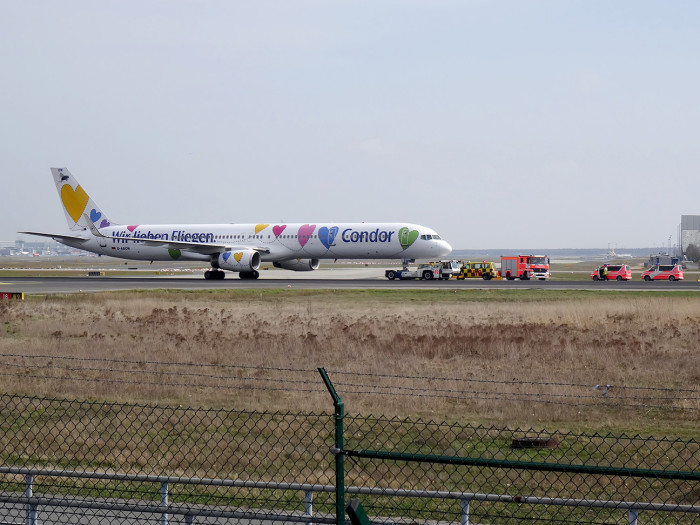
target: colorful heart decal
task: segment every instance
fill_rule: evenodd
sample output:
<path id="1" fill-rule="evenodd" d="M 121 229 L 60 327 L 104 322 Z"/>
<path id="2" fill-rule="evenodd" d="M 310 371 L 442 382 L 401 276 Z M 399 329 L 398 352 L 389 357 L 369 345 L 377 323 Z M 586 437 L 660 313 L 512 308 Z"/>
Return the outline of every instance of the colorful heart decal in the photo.
<path id="1" fill-rule="evenodd" d="M 168 252 L 172 259 L 176 260 L 177 259 L 181 256 L 181 251 L 178 249 L 168 249 Z"/>
<path id="2" fill-rule="evenodd" d="M 99 228 L 103 228 L 111 225 L 109 221 L 104 219 L 103 219 L 101 223 L 100 224 Z"/>
<path id="3" fill-rule="evenodd" d="M 102 216 L 102 214 L 95 209 L 92 209 L 90 213 L 90 218 L 93 223 L 98 221 Z"/>
<path id="4" fill-rule="evenodd" d="M 328 249 L 332 246 L 335 246 L 334 241 L 339 229 L 336 225 L 330 228 L 330 229 L 324 226 L 319 229 L 318 233 L 319 239 L 324 246 Z"/>
<path id="5" fill-rule="evenodd" d="M 269 226 L 269 224 L 257 224 L 255 228 L 255 233 L 257 234 Z"/>
<path id="6" fill-rule="evenodd" d="M 399 240 L 402 247 L 405 251 L 409 247 L 416 241 L 419 236 L 419 232 L 416 230 L 410 230 L 406 227 L 404 227 L 399 230 Z"/>
<path id="7" fill-rule="evenodd" d="M 81 186 L 77 186 L 75 190 L 68 184 L 64 184 L 61 189 L 61 198 L 65 208 L 72 219 L 77 223 L 84 211 L 89 199 L 89 197 Z"/>
<path id="8" fill-rule="evenodd" d="M 130 225 L 126 228 L 131 232 L 133 232 L 137 227 L 138 229 L 138 225 Z"/>
<path id="9" fill-rule="evenodd" d="M 286 227 L 286 225 L 275 225 L 277 226 L 273 226 L 272 230 L 274 235 L 277 237 L 279 237 L 285 229 Z"/>
<path id="10" fill-rule="evenodd" d="M 226 263 L 232 254 L 229 252 L 225 252 L 222 254 L 222 258 L 223 258 Z"/>
<path id="11" fill-rule="evenodd" d="M 298 240 L 301 247 L 304 247 L 313 233 L 315 229 L 315 225 L 304 224 L 299 228 L 298 233 Z"/>
<path id="12" fill-rule="evenodd" d="M 240 263 L 242 258 L 243 254 L 242 252 L 237 252 L 233 254 L 235 259 L 238 263 Z"/>

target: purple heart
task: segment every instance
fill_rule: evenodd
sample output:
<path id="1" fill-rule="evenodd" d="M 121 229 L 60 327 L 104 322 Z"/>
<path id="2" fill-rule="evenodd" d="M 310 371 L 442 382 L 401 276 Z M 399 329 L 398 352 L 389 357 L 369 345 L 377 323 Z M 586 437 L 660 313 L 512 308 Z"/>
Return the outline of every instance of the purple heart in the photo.
<path id="1" fill-rule="evenodd" d="M 102 228 L 109 226 L 110 226 L 110 222 L 106 220 L 103 219 L 99 227 Z"/>

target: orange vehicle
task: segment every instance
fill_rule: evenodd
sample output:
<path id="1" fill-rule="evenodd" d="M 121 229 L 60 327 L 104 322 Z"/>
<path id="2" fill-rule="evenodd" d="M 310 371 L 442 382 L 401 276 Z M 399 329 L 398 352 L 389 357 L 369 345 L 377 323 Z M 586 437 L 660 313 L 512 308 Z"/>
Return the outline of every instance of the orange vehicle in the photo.
<path id="1" fill-rule="evenodd" d="M 684 276 L 682 268 L 679 264 L 674 265 L 655 265 L 642 273 L 642 279 L 646 281 L 657 280 L 667 280 L 671 281 L 682 280 Z"/>
<path id="2" fill-rule="evenodd" d="M 604 265 L 595 270 L 591 274 L 591 279 L 595 281 L 602 280 L 601 275 L 601 269 L 607 268 L 607 272 L 603 272 L 605 276 L 604 280 L 614 280 L 621 281 L 632 280 L 632 273 L 629 265 L 624 264 L 622 265 Z"/>

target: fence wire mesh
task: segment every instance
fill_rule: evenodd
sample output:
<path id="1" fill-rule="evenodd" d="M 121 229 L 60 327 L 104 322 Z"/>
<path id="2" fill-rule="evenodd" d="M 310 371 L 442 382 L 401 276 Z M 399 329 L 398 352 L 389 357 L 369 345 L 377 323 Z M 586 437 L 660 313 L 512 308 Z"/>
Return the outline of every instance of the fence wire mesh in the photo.
<path id="1" fill-rule="evenodd" d="M 334 416 L 331 411 L 316 413 L 279 413 L 40 398 L 0 394 L 0 523 L 26 523 L 38 514 L 37 523 L 164 523 L 165 515 L 148 512 L 167 500 L 169 523 L 332 522 L 335 518 Z M 492 494 L 516 498 L 541 497 L 667 504 L 677 509 L 700 503 L 700 441 L 657 439 L 635 436 L 518 430 L 411 419 L 352 415 L 344 418 L 345 485 L 350 495 L 357 494 L 373 521 L 417 523 L 460 522 L 464 517 L 457 493 Z M 470 523 L 628 523 L 625 508 L 590 508 L 583 506 L 534 505 L 531 501 L 484 501 L 475 496 L 469 504 Z M 640 523 L 697 523 L 698 512 L 641 512 Z M 313 493 L 313 518 L 308 517 L 308 493 Z M 89 502 L 99 509 L 70 508 Z M 601 469 L 598 473 L 581 472 L 581 467 Z"/>
<path id="2" fill-rule="evenodd" d="M 45 495 L 77 501 L 84 500 L 158 504 L 161 500 L 160 481 L 134 480 L 140 476 L 170 476 L 168 499 L 171 506 L 181 504 L 219 508 L 241 508 L 262 519 L 273 513 L 292 513 L 304 510 L 304 499 L 299 490 L 276 490 L 265 488 L 264 481 L 279 484 L 299 482 L 325 485 L 334 483 L 330 450 L 333 444 L 333 425 L 328 414 L 306 414 L 247 412 L 219 409 L 196 409 L 180 407 L 64 400 L 2 395 L 0 399 L 1 466 L 40 469 L 45 473 L 63 471 L 63 475 L 34 475 L 33 496 Z M 13 470 L 0 475 L 3 496 L 26 493 L 24 471 Z M 77 511 L 49 507 L 42 508 L 40 523 L 63 522 Z M 316 514 L 333 511 L 333 494 L 316 494 L 314 505 Z M 24 508 L 5 509 L 1 522 L 23 522 Z M 120 473 L 124 479 L 100 479 L 72 477 L 76 473 Z M 262 482 L 256 485 L 224 486 L 219 480 Z M 160 515 L 135 513 L 138 520 L 160 522 Z M 212 480 L 202 484 L 191 483 L 189 478 Z"/>
<path id="3" fill-rule="evenodd" d="M 432 492 L 475 493 L 513 496 L 512 500 L 531 498 L 665 503 L 671 506 L 696 505 L 700 502 L 700 442 L 649 438 L 638 436 L 565 432 L 547 432 L 531 429 L 511 429 L 380 417 L 346 417 L 345 446 L 349 456 L 346 466 L 346 484 L 387 488 L 385 495 L 365 497 L 362 501 L 366 511 L 373 516 L 403 516 L 417 522 L 433 521 L 460 522 L 460 502 L 450 498 L 391 496 L 391 489 L 408 487 L 425 495 Z M 629 516 L 624 508 L 596 508 L 583 505 L 537 505 L 514 502 L 493 502 L 472 498 L 469 513 L 471 523 L 628 523 Z M 690 523 L 698 520 L 698 513 L 645 512 L 641 523 Z"/>

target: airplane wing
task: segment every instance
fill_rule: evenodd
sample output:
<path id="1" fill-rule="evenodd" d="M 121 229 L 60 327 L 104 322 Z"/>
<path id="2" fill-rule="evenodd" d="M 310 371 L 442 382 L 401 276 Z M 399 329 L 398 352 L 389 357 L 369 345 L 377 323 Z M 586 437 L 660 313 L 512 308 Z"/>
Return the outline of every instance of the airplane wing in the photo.
<path id="1" fill-rule="evenodd" d="M 265 247 L 245 245 L 222 244 L 216 243 L 195 243 L 171 240 L 155 239 L 136 239 L 121 237 L 102 236 L 111 239 L 117 239 L 121 241 L 128 240 L 132 242 L 138 242 L 148 246 L 162 246 L 171 249 L 178 249 L 191 252 L 208 255 L 229 251 L 240 250 L 254 250 L 263 253 L 269 253 L 269 248 Z"/>
<path id="2" fill-rule="evenodd" d="M 21 231 L 20 234 L 26 234 L 38 236 L 46 237 L 58 240 L 63 240 L 77 242 L 87 242 L 88 239 L 81 237 L 72 235 L 49 233 L 37 232 L 25 231 Z"/>
<path id="3" fill-rule="evenodd" d="M 159 246 L 166 247 L 170 249 L 177 249 L 201 254 L 208 255 L 237 250 L 254 250 L 263 253 L 270 253 L 269 248 L 260 246 L 240 245 L 213 243 L 197 243 L 160 239 L 136 238 L 108 236 L 101 233 L 87 215 L 84 216 L 93 235 L 107 239 L 119 240 L 121 242 L 128 241 L 141 243 L 147 246 Z"/>

